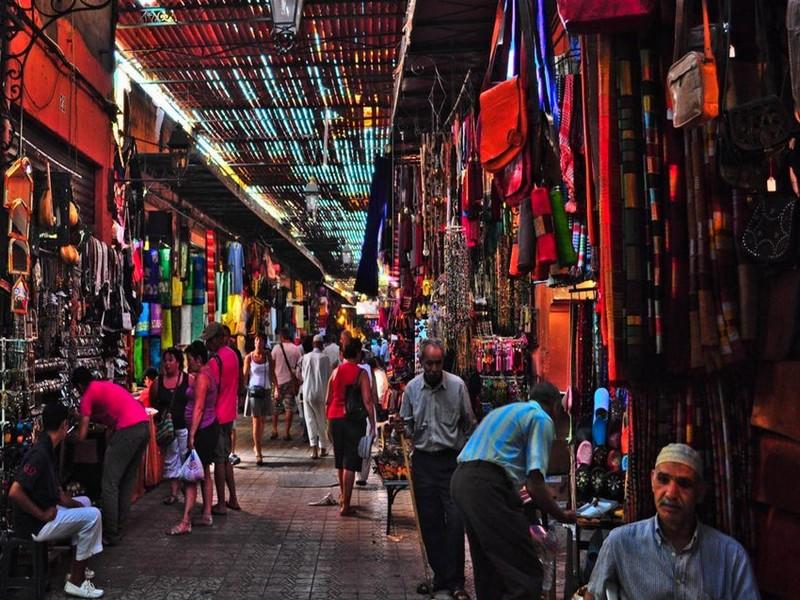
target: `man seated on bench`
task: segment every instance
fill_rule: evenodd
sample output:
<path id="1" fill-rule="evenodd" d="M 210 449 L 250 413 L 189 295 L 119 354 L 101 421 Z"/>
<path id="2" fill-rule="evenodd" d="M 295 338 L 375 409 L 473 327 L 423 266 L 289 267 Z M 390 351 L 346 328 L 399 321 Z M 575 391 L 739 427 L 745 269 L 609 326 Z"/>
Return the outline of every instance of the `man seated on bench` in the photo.
<path id="1" fill-rule="evenodd" d="M 67 408 L 58 401 L 45 405 L 42 417 L 43 431 L 38 442 L 27 452 L 23 459 L 9 493 L 14 509 L 14 529 L 18 538 L 30 538 L 37 542 L 55 541 L 70 538 L 75 550 L 71 570 L 64 588 L 66 594 L 81 598 L 101 598 L 104 591 L 94 587 L 90 580 L 93 574 L 86 566 L 87 560 L 102 551 L 102 521 L 100 511 L 90 505 L 89 499 L 84 497 L 70 498 L 60 487 L 56 472 L 56 462 L 54 450 L 66 437 L 68 429 Z"/>

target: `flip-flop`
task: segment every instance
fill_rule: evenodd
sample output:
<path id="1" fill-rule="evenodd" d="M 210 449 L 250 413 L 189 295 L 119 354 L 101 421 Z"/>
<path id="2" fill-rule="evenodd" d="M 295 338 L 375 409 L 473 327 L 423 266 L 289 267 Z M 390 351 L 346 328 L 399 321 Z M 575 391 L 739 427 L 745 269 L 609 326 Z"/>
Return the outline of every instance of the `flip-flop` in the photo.
<path id="1" fill-rule="evenodd" d="M 174 526 L 165 532 L 168 536 L 176 536 L 181 535 L 190 534 L 192 530 L 192 526 L 191 522 L 181 521 L 179 524 Z"/>
<path id="2" fill-rule="evenodd" d="M 227 508 L 228 508 L 235 511 L 240 511 L 242 510 L 241 506 L 237 504 L 235 505 L 234 505 L 228 501 L 228 502 L 225 503 Z"/>
<path id="3" fill-rule="evenodd" d="M 211 511 L 212 515 L 219 516 L 227 516 L 227 511 L 224 511 L 219 508 L 216 505 L 212 507 Z"/>
<path id="4" fill-rule="evenodd" d="M 164 505 L 172 505 L 176 503 L 177 501 L 177 497 L 173 495 L 169 495 L 162 501 Z"/>

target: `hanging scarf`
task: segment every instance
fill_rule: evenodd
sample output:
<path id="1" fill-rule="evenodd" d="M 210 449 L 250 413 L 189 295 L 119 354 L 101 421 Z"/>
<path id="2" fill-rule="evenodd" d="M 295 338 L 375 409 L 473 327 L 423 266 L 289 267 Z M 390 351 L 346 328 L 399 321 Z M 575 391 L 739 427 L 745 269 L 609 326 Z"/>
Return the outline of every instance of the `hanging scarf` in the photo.
<path id="1" fill-rule="evenodd" d="M 171 292 L 171 248 L 163 246 L 158 250 L 159 264 L 159 301 L 163 307 L 168 307 L 172 305 Z"/>
<path id="2" fill-rule="evenodd" d="M 563 96 L 561 114 L 561 122 L 559 134 L 560 160 L 562 179 L 566 189 L 568 201 L 573 208 L 577 210 L 575 204 L 577 200 L 575 188 L 575 161 L 571 141 L 572 117 L 575 80 L 575 75 L 567 74 L 564 78 Z M 573 210 L 567 212 L 575 212 Z"/>
<path id="3" fill-rule="evenodd" d="M 618 39 L 615 46 L 616 62 L 615 70 L 617 99 L 618 134 L 620 157 L 620 188 L 622 208 L 622 236 L 624 251 L 622 255 L 624 279 L 624 306 L 625 310 L 624 335 L 626 354 L 626 373 L 633 378 L 641 374 L 645 357 L 645 338 L 647 314 L 644 302 L 646 285 L 645 278 L 643 226 L 642 221 L 644 214 L 642 198 L 641 171 L 642 160 L 639 128 L 641 124 L 637 108 L 639 101 L 635 95 L 636 75 L 639 71 L 636 61 L 635 41 Z"/>
<path id="4" fill-rule="evenodd" d="M 206 302 L 206 260 L 204 256 L 200 254 L 195 254 L 192 258 L 192 274 L 191 279 L 193 283 L 191 287 L 192 296 L 191 297 L 191 303 L 194 305 L 204 305 Z"/>
<path id="5" fill-rule="evenodd" d="M 216 305 L 216 292 L 215 283 L 216 261 L 216 240 L 213 230 L 209 229 L 206 232 L 206 266 L 205 264 L 206 297 L 208 308 L 208 315 L 209 321 L 214 321 L 214 309 Z"/>
<path id="6" fill-rule="evenodd" d="M 205 314 L 205 305 L 193 305 L 191 308 L 191 336 L 192 340 L 198 340 L 207 324 Z"/>
<path id="7" fill-rule="evenodd" d="M 162 348 L 166 349 L 173 346 L 173 333 L 172 312 L 172 308 L 162 308 L 162 316 L 161 339 Z"/>

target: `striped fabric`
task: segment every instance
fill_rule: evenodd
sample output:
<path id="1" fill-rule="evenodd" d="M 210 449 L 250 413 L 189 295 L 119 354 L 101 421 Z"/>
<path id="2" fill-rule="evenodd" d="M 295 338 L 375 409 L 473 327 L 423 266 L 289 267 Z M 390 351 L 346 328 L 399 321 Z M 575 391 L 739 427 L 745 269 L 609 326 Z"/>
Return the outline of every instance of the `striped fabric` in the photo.
<path id="1" fill-rule="evenodd" d="M 640 53 L 641 79 L 641 114 L 643 127 L 645 150 L 644 169 L 647 219 L 649 223 L 649 257 L 648 271 L 649 291 L 648 296 L 649 332 L 654 342 L 654 350 L 657 355 L 661 355 L 664 349 L 663 334 L 663 305 L 664 283 L 663 253 L 664 235 L 663 208 L 664 179 L 662 173 L 662 162 L 661 117 L 664 113 L 660 100 L 663 85 L 658 69 L 658 55 L 652 48 L 641 48 Z"/>
<path id="2" fill-rule="evenodd" d="M 501 466 L 515 483 L 522 485 L 531 471 L 538 470 L 546 477 L 548 467 L 550 450 L 555 434 L 553 422 L 537 401 L 513 403 L 493 410 L 482 420 L 459 455 L 458 462 L 466 462 L 478 460 L 490 462 Z"/>
<path id="3" fill-rule="evenodd" d="M 620 189 L 622 205 L 622 228 L 623 248 L 622 261 L 624 273 L 624 308 L 625 312 L 624 329 L 626 375 L 635 377 L 641 373 L 646 356 L 644 339 L 647 328 L 647 318 L 644 300 L 647 285 L 645 276 L 643 222 L 644 215 L 642 195 L 642 146 L 640 136 L 641 119 L 639 115 L 640 101 L 636 93 L 639 71 L 635 41 L 619 39 L 615 45 L 618 133 L 620 156 Z"/>
<path id="4" fill-rule="evenodd" d="M 216 242 L 213 230 L 209 229 L 206 232 L 206 299 L 208 307 L 208 318 L 209 322 L 214 321 L 214 316 L 216 304 L 215 276 L 216 260 Z"/>

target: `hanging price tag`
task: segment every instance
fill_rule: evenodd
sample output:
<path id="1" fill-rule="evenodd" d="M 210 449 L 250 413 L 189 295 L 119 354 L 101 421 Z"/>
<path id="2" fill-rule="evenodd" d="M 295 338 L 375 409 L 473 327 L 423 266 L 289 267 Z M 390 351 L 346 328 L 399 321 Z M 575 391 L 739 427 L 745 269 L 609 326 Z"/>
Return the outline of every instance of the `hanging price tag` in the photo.
<path id="1" fill-rule="evenodd" d="M 771 193 L 777 191 L 777 187 L 776 180 L 773 176 L 770 176 L 767 180 L 767 191 Z"/>

